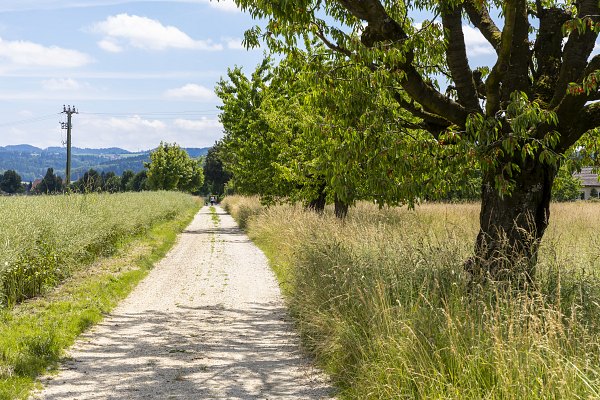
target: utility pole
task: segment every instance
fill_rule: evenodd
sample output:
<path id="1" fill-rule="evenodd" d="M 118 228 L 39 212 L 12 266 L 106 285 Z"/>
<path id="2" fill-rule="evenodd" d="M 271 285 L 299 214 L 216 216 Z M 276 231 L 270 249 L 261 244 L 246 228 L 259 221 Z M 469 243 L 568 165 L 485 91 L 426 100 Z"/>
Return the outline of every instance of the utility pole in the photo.
<path id="1" fill-rule="evenodd" d="M 67 122 L 61 122 L 61 128 L 67 130 L 67 153 L 66 170 L 65 187 L 69 187 L 71 180 L 71 141 L 72 119 L 72 114 L 79 114 L 75 107 L 67 106 L 63 105 L 63 110 L 62 114 L 67 114 Z"/>

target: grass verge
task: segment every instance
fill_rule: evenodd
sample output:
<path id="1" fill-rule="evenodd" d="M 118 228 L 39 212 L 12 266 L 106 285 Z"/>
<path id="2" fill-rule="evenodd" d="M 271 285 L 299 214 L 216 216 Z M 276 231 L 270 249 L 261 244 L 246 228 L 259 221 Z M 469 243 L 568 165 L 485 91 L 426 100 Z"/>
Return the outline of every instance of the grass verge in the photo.
<path id="1" fill-rule="evenodd" d="M 146 276 L 156 261 L 162 258 L 173 245 L 177 236 L 189 223 L 200 207 L 200 202 L 180 212 L 170 220 L 156 223 L 143 234 L 121 242 L 114 255 L 99 260 L 89 267 L 79 269 L 61 285 L 43 297 L 29 300 L 11 309 L 0 310 L 0 399 L 26 399 L 35 385 L 35 379 L 48 368 L 56 365 L 66 348 L 73 344 L 78 335 L 94 324 L 98 322 Z"/>
<path id="2" fill-rule="evenodd" d="M 226 198 L 226 207 L 235 216 L 236 210 L 244 209 L 248 235 L 265 251 L 285 289 L 288 304 L 306 345 L 340 389 L 339 398 L 344 399 L 582 399 L 600 398 L 600 248 L 596 223 L 600 218 L 600 204 L 591 203 L 553 204 L 551 224 L 544 238 L 538 262 L 537 287 L 526 293 L 500 290 L 492 286 L 474 288 L 468 285 L 462 269 L 463 262 L 471 254 L 478 227 L 479 204 L 428 204 L 411 211 L 399 208 L 380 208 L 360 203 L 344 222 L 337 221 L 329 209 L 322 217 L 298 207 L 280 206 L 264 209 L 246 199 Z"/>

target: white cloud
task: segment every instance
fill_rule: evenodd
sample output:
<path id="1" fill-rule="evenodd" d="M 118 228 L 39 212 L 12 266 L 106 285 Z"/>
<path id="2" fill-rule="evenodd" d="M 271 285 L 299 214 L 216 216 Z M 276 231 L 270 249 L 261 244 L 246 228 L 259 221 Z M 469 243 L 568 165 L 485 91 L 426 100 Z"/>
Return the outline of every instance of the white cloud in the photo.
<path id="1" fill-rule="evenodd" d="M 170 48 L 204 50 L 222 50 L 222 45 L 212 43 L 210 40 L 195 40 L 174 26 L 166 26 L 156 20 L 141 16 L 125 14 L 118 14 L 107 18 L 107 19 L 92 26 L 91 30 L 105 35 L 105 38 L 100 42 L 105 46 L 104 49 L 120 47 L 119 40 L 125 41 L 131 46 L 138 48 L 149 50 L 164 50 Z M 111 43 L 112 47 L 106 44 Z"/>
<path id="2" fill-rule="evenodd" d="M 84 86 L 74 79 L 67 78 L 69 79 L 58 79 L 54 78 L 42 81 L 42 86 L 45 90 L 56 91 L 79 90 Z"/>
<path id="3" fill-rule="evenodd" d="M 110 118 L 104 122 L 107 128 L 116 129 L 121 132 L 134 132 L 142 130 L 163 130 L 166 128 L 166 124 L 159 120 L 152 120 L 144 119 L 137 115 L 132 117 L 124 118 L 118 118 L 114 117 Z"/>
<path id="4" fill-rule="evenodd" d="M 179 80 L 203 78 L 217 80 L 223 75 L 222 71 L 214 70 L 178 70 L 154 72 L 124 71 L 107 72 L 105 71 L 85 71 L 80 70 L 68 72 L 70 77 L 82 79 L 124 80 L 130 81 L 137 80 Z M 64 76 L 64 72 L 60 71 L 39 70 L 15 71 L 3 71 L 0 65 L 0 76 L 11 78 L 37 78 L 41 79 L 50 78 L 59 78 Z"/>
<path id="5" fill-rule="evenodd" d="M 98 46 L 102 49 L 108 52 L 114 53 L 118 53 L 123 51 L 123 49 L 119 44 L 112 40 L 106 39 L 98 41 Z"/>
<path id="6" fill-rule="evenodd" d="M 201 0 L 201 2 L 208 3 L 211 7 L 225 11 L 231 12 L 235 12 L 240 11 L 236 4 L 235 4 L 233 0 Z"/>
<path id="7" fill-rule="evenodd" d="M 55 46 L 48 47 L 35 43 L 27 41 L 8 41 L 0 39 L 0 59 L 7 61 L 14 66 L 21 67 L 65 68 L 75 68 L 84 66 L 92 62 L 91 57 L 84 53 L 74 50 L 66 49 Z"/>
<path id="8" fill-rule="evenodd" d="M 224 38 L 224 42 L 225 42 L 228 49 L 237 50 L 246 50 L 246 47 L 242 44 L 242 39 L 238 38 Z"/>
<path id="9" fill-rule="evenodd" d="M 167 90 L 165 93 L 165 97 L 172 99 L 188 99 L 202 101 L 210 101 L 218 99 L 216 95 L 212 90 L 200 85 L 194 84 L 187 84 L 183 86 L 178 88 Z"/>
<path id="10" fill-rule="evenodd" d="M 35 115 L 32 111 L 28 110 L 22 110 L 18 112 L 19 117 L 27 118 L 32 117 Z"/>
<path id="11" fill-rule="evenodd" d="M 209 147 L 222 137 L 222 126 L 216 118 L 204 118 L 200 120 L 186 120 L 182 119 L 172 122 L 164 122 L 159 120 L 145 119 L 141 116 L 134 116 L 126 118 L 106 118 L 82 113 L 77 116 L 75 129 L 78 134 L 73 137 L 80 144 L 74 143 L 75 146 L 98 148 L 115 146 L 134 151 L 151 149 L 156 147 L 161 141 L 171 143 L 175 142 L 184 147 Z"/>
<path id="12" fill-rule="evenodd" d="M 464 24 L 463 29 L 467 53 L 468 55 L 473 57 L 489 55 L 495 54 L 495 50 L 487 40 L 481 33 L 480 31 L 474 28 Z"/>
<path id="13" fill-rule="evenodd" d="M 203 118 L 199 120 L 176 119 L 174 123 L 176 127 L 185 130 L 192 131 L 196 131 L 215 130 L 215 129 L 222 130 L 222 124 L 215 118 Z"/>

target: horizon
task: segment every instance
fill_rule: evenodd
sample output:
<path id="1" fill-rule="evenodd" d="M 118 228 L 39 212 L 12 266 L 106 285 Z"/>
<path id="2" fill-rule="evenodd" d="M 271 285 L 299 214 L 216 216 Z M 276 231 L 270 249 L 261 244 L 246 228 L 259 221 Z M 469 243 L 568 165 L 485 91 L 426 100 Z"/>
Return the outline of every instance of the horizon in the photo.
<path id="1" fill-rule="evenodd" d="M 132 154 L 148 152 L 157 149 L 158 145 L 157 146 L 150 148 L 142 150 L 134 151 L 129 150 L 119 146 L 99 147 L 90 147 L 72 146 L 72 150 L 73 149 L 87 150 L 85 149 L 93 150 L 106 150 L 115 149 L 124 150 Z M 40 150 L 47 150 L 51 148 L 61 148 L 66 151 L 66 146 L 55 146 L 41 147 L 29 144 L 30 143 L 19 143 L 21 144 L 7 145 L 0 145 L 0 149 L 4 149 L 13 147 L 28 146 L 34 147 Z M 184 149 L 198 149 L 200 150 L 209 149 L 213 146 L 204 146 L 200 147 L 192 146 L 183 146 L 177 143 L 176 144 L 180 147 Z"/>
<path id="2" fill-rule="evenodd" d="M 81 148 L 104 148 L 117 147 L 133 152 L 154 148 L 161 142 L 177 143 L 183 147 L 209 147 L 222 137 L 222 126 L 218 119 L 220 101 L 213 91 L 219 79 L 227 75 L 227 69 L 239 65 L 249 74 L 263 57 L 263 49 L 247 50 L 242 46 L 243 32 L 257 23 L 238 9 L 232 1 L 186 0 L 159 1 L 143 0 L 89 0 L 85 2 L 50 0 L 38 1 L 4 0 L 0 7 L 0 82 L 3 88 L 0 97 L 1 146 L 25 143 L 41 148 L 60 147 L 66 139 L 66 131 L 61 129 L 60 122 L 66 121 L 62 105 L 75 106 L 80 113 L 73 115 L 72 145 Z"/>

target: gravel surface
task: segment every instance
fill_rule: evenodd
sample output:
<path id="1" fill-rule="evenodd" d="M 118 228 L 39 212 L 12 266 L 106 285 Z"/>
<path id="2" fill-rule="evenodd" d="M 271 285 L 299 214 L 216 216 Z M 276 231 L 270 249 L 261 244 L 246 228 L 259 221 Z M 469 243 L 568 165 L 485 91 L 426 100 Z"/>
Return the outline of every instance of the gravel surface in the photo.
<path id="1" fill-rule="evenodd" d="M 238 228 L 232 218 L 216 206 L 216 213 L 221 221 L 215 221 L 208 208 L 204 206 L 170 252 L 151 272 L 147 278 L 104 321 L 82 337 L 69 353 L 71 359 L 61 366 L 59 374 L 42 378 L 44 389 L 35 395 L 34 399 L 328 399 L 332 390 L 326 380 L 303 355 L 299 347 L 299 340 L 293 330 L 276 281 L 264 255 Z"/>

